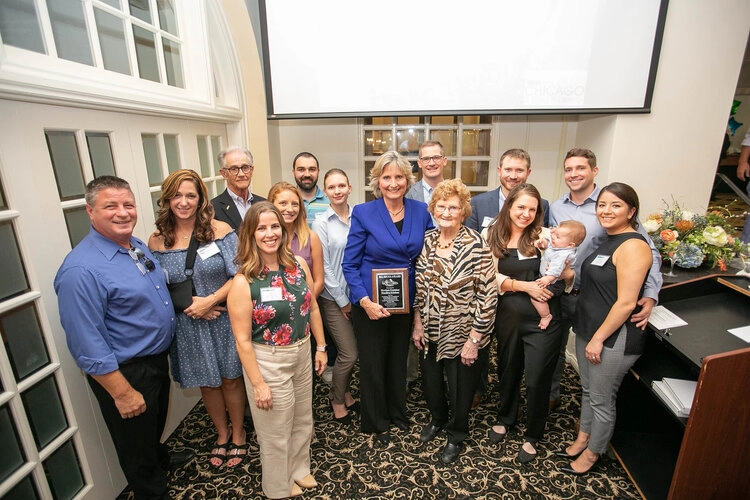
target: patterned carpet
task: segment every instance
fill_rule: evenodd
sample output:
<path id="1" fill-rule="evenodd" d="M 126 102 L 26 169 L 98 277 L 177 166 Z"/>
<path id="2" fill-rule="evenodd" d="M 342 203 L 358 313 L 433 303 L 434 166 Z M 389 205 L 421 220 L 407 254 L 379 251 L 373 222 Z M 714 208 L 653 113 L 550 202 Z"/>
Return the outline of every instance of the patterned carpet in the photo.
<path id="1" fill-rule="evenodd" d="M 538 444 L 539 456 L 532 464 L 520 465 L 514 460 L 520 446 L 525 415 L 501 445 L 490 445 L 486 431 L 494 421 L 497 396 L 493 393 L 495 376 L 490 379 L 490 394 L 479 408 L 472 412 L 472 431 L 458 460 L 446 466 L 439 460 L 445 441 L 445 433 L 426 444 L 419 442 L 419 433 L 430 418 L 418 383 L 411 391 L 408 406 L 413 424 L 408 434 L 392 428 L 392 442 L 384 448 L 374 444 L 371 436 L 360 433 L 355 419 L 348 428 L 332 421 L 327 386 L 318 380 L 314 397 L 315 433 L 311 448 L 312 471 L 320 486 L 297 498 L 338 499 L 623 499 L 641 498 L 634 485 L 617 461 L 605 456 L 596 472 L 583 477 L 570 476 L 558 470 L 567 462 L 554 457 L 554 452 L 573 439 L 575 421 L 579 412 L 579 394 L 578 375 L 567 366 L 563 382 L 562 405 L 549 417 L 547 437 Z M 256 436 L 249 434 L 250 450 L 249 457 L 238 470 L 212 469 L 208 461 L 209 452 L 215 441 L 212 425 L 202 404 L 198 403 L 166 443 L 172 449 L 190 448 L 196 450 L 196 458 L 170 475 L 171 497 L 183 499 L 228 499 L 265 498 L 260 487 L 260 464 Z M 126 490 L 118 499 L 131 497 Z"/>

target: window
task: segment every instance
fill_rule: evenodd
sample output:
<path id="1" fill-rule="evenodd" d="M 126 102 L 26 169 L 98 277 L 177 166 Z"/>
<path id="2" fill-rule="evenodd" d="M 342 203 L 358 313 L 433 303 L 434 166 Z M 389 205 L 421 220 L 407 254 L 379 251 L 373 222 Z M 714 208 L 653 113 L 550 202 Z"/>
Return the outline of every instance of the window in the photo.
<path id="1" fill-rule="evenodd" d="M 17 227 L 22 215 L 8 206 L 4 196 L 0 196 L 0 270 L 0 333 L 3 341 L 0 347 L 0 451 L 0 490 L 5 498 L 16 499 L 54 498 L 74 498 L 86 486 L 73 437 L 77 429 L 69 417 L 61 387 L 62 381 L 60 366 L 52 357 L 46 339 L 47 335 L 40 319 L 37 302 L 41 295 L 31 282 L 26 270 L 25 258 L 19 241 Z M 58 146 L 53 161 L 58 164 L 65 160 L 72 149 L 67 134 L 48 137 L 48 142 Z M 68 179 L 80 177 L 80 169 L 74 164 L 61 167 L 60 173 Z M 58 182 L 58 191 L 72 197 L 77 190 L 74 182 Z M 0 181 L 0 195 L 4 192 Z"/>
<path id="2" fill-rule="evenodd" d="M 71 248 L 89 233 L 90 221 L 85 209 L 84 193 L 87 182 L 101 175 L 116 175 L 109 132 L 45 130 L 45 135 L 58 190 L 63 207 Z"/>
<path id="3" fill-rule="evenodd" d="M 492 138 L 492 116 L 426 116 L 422 117 L 378 117 L 366 118 L 362 127 L 363 147 L 363 166 L 365 170 L 366 200 L 373 199 L 369 186 L 370 179 L 369 173 L 378 156 L 388 151 L 395 150 L 405 156 L 412 164 L 415 177 L 419 180 L 422 176 L 417 164 L 420 143 L 426 140 L 436 140 L 442 144 L 448 161 L 443 173 L 445 179 L 460 178 L 472 192 L 482 192 L 488 188 Z"/>
<path id="4" fill-rule="evenodd" d="M 182 41 L 179 37 L 173 0 L 159 0 L 155 4 L 147 0 L 108 1 L 96 0 L 37 0 L 33 2 L 17 0 L 11 0 L 0 8 L 0 33 L 5 44 L 51 56 L 176 87 L 184 88 L 181 54 Z M 22 30 L 16 25 L 20 21 L 26 29 Z M 93 6 L 90 10 L 85 7 L 89 3 Z M 157 12 L 151 12 L 154 6 Z"/>

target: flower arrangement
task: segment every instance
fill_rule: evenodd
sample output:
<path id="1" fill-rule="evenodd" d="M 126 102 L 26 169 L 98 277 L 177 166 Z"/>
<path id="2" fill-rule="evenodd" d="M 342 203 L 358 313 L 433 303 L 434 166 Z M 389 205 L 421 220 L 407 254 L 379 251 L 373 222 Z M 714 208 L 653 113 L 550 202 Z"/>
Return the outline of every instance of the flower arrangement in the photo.
<path id="1" fill-rule="evenodd" d="M 726 271 L 726 265 L 740 249 L 741 241 L 732 235 L 733 228 L 727 219 L 729 213 L 726 208 L 714 208 L 703 216 L 684 209 L 673 199 L 671 204 L 665 201 L 666 209 L 660 213 L 652 214 L 643 223 L 644 228 L 650 235 L 656 247 L 665 258 L 674 260 L 675 265 L 685 268 L 694 268 L 700 266 L 704 261 L 712 268 L 718 266 L 722 271 Z"/>

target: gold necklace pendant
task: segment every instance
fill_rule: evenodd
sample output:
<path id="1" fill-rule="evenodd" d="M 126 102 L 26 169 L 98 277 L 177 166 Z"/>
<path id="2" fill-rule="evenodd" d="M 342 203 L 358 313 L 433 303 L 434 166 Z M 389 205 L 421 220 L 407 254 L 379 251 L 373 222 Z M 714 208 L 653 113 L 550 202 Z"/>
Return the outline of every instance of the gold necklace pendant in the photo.
<path id="1" fill-rule="evenodd" d="M 391 210 L 387 209 L 389 213 L 392 217 L 396 217 L 397 216 L 404 210 L 405 206 L 404 204 L 398 211 L 394 212 L 390 211 Z"/>

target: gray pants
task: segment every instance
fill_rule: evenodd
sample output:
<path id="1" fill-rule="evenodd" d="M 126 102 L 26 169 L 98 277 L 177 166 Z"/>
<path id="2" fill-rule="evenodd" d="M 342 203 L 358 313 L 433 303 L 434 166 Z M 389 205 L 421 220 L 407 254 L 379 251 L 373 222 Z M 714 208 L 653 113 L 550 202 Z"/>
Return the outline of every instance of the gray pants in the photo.
<path id="1" fill-rule="evenodd" d="M 619 387 L 625 375 L 641 355 L 624 355 L 627 332 L 623 325 L 613 348 L 609 348 L 605 346 L 602 351 L 599 364 L 593 364 L 586 358 L 585 351 L 588 341 L 577 335 L 576 340 L 576 352 L 580 374 L 582 390 L 581 405 L 580 430 L 590 435 L 588 449 L 599 455 L 606 453 L 608 444 L 614 431 L 616 419 L 616 400 Z"/>
<path id="2" fill-rule="evenodd" d="M 358 356 L 357 345 L 351 321 L 344 316 L 336 302 L 322 297 L 317 298 L 318 303 L 323 320 L 329 331 L 338 351 L 332 373 L 331 391 L 330 396 L 332 401 L 337 404 L 345 404 L 344 394 L 349 391 L 352 373 Z"/>

